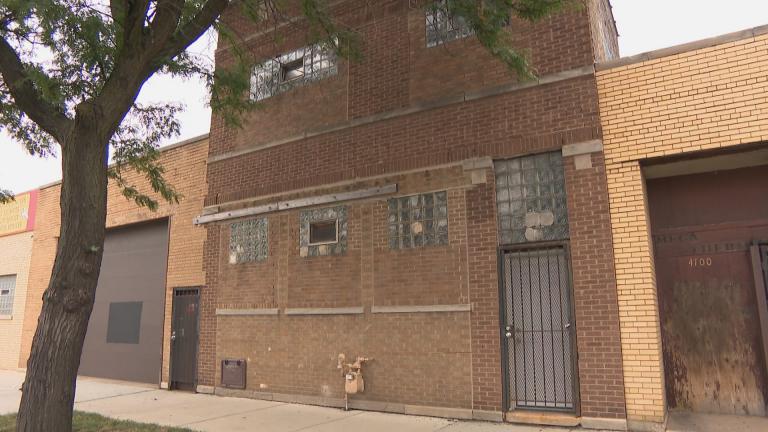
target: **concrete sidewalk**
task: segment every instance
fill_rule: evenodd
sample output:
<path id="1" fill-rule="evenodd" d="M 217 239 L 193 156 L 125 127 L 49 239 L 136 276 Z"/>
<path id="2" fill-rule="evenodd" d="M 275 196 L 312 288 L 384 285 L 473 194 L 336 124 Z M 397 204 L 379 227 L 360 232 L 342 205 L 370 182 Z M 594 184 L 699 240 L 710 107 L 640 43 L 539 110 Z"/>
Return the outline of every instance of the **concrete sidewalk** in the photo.
<path id="1" fill-rule="evenodd" d="M 186 427 L 194 430 L 216 432 L 258 431 L 279 432 L 312 431 L 317 432 L 363 431 L 368 432 L 429 432 L 433 431 L 450 432 L 565 432 L 569 429 L 462 421 L 361 411 L 344 411 L 339 409 L 266 401 L 222 397 L 181 392 L 173 392 L 136 384 L 118 383 L 81 377 L 78 381 L 75 410 L 93 412 L 114 418 L 172 426 Z M 0 415 L 17 411 L 20 396 L 19 388 L 23 380 L 23 372 L 0 370 Z"/>

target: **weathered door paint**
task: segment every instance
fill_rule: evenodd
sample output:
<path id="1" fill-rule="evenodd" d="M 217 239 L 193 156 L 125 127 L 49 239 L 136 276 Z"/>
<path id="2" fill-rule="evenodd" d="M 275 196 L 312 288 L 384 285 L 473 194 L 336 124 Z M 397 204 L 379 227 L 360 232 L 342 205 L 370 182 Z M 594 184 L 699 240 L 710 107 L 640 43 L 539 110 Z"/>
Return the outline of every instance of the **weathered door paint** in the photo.
<path id="1" fill-rule="evenodd" d="M 655 266 L 663 349 L 667 403 L 670 408 L 706 413 L 736 414 L 765 416 L 768 399 L 768 378 L 763 352 L 764 335 L 761 329 L 753 264 L 750 249 L 754 242 L 768 238 L 768 214 L 765 197 L 768 178 L 764 173 L 749 169 L 650 180 L 647 184 L 655 257 Z"/>

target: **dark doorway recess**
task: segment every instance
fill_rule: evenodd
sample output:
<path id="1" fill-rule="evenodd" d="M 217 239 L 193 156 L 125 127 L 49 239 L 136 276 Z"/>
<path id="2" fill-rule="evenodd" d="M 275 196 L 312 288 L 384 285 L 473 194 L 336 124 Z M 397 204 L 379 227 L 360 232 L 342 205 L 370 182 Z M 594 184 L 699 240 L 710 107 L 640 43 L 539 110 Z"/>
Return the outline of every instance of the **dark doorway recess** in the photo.
<path id="1" fill-rule="evenodd" d="M 199 306 L 199 288 L 175 288 L 173 295 L 173 306 L 171 334 L 171 342 L 170 389 L 194 391 L 196 387 L 196 372 L 198 340 Z"/>
<path id="2" fill-rule="evenodd" d="M 575 326 L 573 321 L 569 258 L 567 244 L 536 244 L 506 248 L 501 250 L 502 299 L 502 329 L 506 375 L 505 386 L 505 397 L 508 409 L 542 410 L 576 412 L 578 407 L 577 384 L 575 369 Z"/>

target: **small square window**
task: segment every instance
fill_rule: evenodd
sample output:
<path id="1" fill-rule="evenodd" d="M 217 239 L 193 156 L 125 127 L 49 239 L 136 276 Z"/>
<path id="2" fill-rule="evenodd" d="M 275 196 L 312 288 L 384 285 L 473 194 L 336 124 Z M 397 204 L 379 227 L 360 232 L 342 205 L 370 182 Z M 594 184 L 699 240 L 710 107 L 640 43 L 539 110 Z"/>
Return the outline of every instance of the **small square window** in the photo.
<path id="1" fill-rule="evenodd" d="M 304 59 L 305 58 L 301 57 L 297 59 L 284 64 L 281 66 L 280 75 L 281 82 L 287 82 L 302 79 L 304 76 Z"/>
<path id="2" fill-rule="evenodd" d="M 338 242 L 338 219 L 332 220 L 309 222 L 309 245 L 328 244 Z"/>
<path id="3" fill-rule="evenodd" d="M 4 276 L 0 276 L 0 315 L 11 315 L 13 311 L 14 296 L 16 280 L 16 275 L 8 275 Z"/>

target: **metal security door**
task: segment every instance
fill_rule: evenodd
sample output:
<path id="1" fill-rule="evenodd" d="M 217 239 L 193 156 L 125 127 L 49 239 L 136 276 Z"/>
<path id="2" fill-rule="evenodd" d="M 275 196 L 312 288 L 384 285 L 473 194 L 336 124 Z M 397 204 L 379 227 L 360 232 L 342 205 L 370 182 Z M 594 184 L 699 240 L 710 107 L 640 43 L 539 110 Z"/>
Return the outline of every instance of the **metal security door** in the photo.
<path id="1" fill-rule="evenodd" d="M 171 381 L 170 385 L 171 389 L 194 390 L 196 386 L 196 366 L 198 341 L 199 288 L 178 288 L 174 290 L 171 342 Z"/>
<path id="2" fill-rule="evenodd" d="M 502 251 L 504 303 L 504 336 L 507 358 L 507 392 L 510 409 L 541 409 L 563 411 L 575 411 L 576 405 L 573 342 L 575 338 L 571 307 L 570 276 L 567 247 L 561 244 L 551 246 L 534 246 Z"/>

